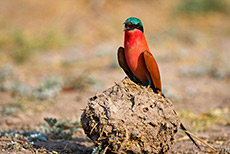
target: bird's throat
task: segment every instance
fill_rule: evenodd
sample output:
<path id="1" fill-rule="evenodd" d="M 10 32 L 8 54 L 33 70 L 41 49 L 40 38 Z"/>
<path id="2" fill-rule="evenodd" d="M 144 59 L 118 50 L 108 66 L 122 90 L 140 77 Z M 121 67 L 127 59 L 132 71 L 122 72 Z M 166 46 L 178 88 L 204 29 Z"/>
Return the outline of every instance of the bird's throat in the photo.
<path id="1" fill-rule="evenodd" d="M 125 38 L 124 45 L 125 49 L 129 49 L 135 46 L 139 46 L 139 43 L 142 42 L 143 39 L 145 39 L 144 36 L 143 32 L 137 29 L 129 31 L 125 31 Z"/>

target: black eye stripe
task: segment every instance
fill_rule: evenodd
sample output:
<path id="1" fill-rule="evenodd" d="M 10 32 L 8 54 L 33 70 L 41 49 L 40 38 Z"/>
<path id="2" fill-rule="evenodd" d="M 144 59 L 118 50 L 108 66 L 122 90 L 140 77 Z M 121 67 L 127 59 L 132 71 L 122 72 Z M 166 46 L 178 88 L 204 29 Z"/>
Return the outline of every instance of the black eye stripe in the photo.
<path id="1" fill-rule="evenodd" d="M 126 27 L 132 27 L 133 25 L 134 24 L 128 23 L 127 22 Z"/>
<path id="2" fill-rule="evenodd" d="M 130 23 L 129 23 L 125 25 L 126 27 L 131 28 L 136 28 L 138 26 Z"/>
<path id="3" fill-rule="evenodd" d="M 140 30 L 143 32 L 143 28 L 139 23 L 135 25 L 136 24 L 132 24 L 131 22 L 129 22 L 125 24 L 125 28 L 127 28 L 127 30 L 139 29 Z"/>

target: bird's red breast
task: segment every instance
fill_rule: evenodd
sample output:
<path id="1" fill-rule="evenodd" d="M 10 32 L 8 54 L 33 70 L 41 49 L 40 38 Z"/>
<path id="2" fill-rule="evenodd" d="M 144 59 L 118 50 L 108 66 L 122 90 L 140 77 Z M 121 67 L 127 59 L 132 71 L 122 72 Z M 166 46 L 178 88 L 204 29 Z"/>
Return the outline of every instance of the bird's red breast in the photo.
<path id="1" fill-rule="evenodd" d="M 125 31 L 124 51 L 126 61 L 130 69 L 135 76 L 136 77 L 143 82 L 148 82 L 150 79 L 151 81 L 150 75 L 145 65 L 143 54 L 144 51 L 149 51 L 149 47 L 148 46 L 143 32 L 137 29 L 135 29 L 131 31 Z"/>

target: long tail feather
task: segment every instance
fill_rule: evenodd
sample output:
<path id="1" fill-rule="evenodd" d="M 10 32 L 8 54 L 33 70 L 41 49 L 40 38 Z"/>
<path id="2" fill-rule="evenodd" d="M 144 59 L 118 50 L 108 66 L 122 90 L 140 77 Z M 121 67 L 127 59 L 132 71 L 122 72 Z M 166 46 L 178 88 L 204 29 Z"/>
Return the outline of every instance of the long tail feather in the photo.
<path id="1" fill-rule="evenodd" d="M 217 150 L 213 147 L 198 137 L 190 132 L 186 130 L 182 123 L 181 124 L 180 126 L 183 126 L 181 128 L 186 134 L 187 135 L 188 135 L 190 139 L 191 139 L 196 146 L 198 145 L 194 142 L 194 139 L 192 139 L 192 137 L 198 140 L 199 141 L 210 148 L 211 149 L 216 153 L 217 153 Z"/>
<path id="2" fill-rule="evenodd" d="M 185 131 L 184 132 L 190 139 L 195 145 L 199 150 L 201 150 L 200 146 L 199 146 L 190 134 L 191 134 L 191 133 L 187 131 L 187 130 L 181 122 L 180 126 L 181 130 Z"/>

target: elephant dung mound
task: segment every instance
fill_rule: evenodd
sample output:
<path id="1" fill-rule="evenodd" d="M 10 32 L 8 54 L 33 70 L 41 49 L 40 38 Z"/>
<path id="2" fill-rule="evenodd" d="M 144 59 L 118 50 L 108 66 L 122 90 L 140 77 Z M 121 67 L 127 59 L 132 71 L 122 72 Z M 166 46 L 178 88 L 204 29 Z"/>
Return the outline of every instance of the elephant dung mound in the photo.
<path id="1" fill-rule="evenodd" d="M 106 90 L 89 99 L 88 104 L 81 117 L 82 127 L 87 135 L 96 145 L 100 145 L 110 153 L 165 153 L 172 145 L 180 123 L 178 117 L 174 112 L 172 103 L 161 96 L 153 93 L 152 89 L 141 86 L 134 83 L 128 78 L 125 79 Z"/>

